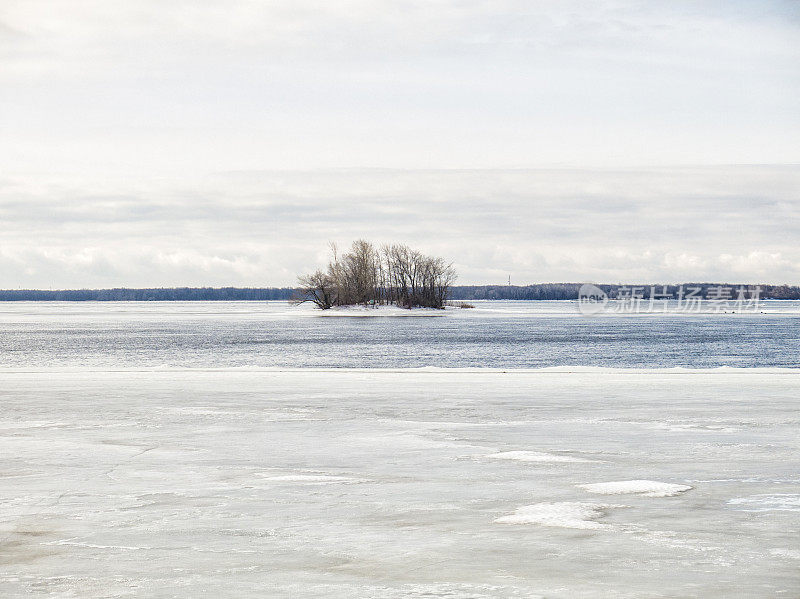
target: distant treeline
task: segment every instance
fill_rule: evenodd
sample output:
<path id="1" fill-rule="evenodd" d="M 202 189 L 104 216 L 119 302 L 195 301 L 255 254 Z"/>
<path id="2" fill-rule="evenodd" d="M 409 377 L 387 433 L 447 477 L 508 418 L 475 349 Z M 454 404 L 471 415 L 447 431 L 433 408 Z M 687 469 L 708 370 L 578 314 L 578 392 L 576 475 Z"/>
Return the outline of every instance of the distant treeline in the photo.
<path id="1" fill-rule="evenodd" d="M 577 300 L 582 283 L 545 283 L 522 286 L 496 285 L 472 286 L 452 286 L 449 299 L 458 300 Z M 611 298 L 634 295 L 649 300 L 652 292 L 656 298 L 670 297 L 678 298 L 682 289 L 684 295 L 694 293 L 701 297 L 708 297 L 710 289 L 723 287 L 731 290 L 734 299 L 741 284 L 715 283 L 687 283 L 680 285 L 665 285 L 639 284 L 635 285 L 603 284 L 596 285 Z M 760 299 L 800 299 L 800 287 L 784 285 L 761 285 Z M 749 290 L 756 285 L 746 285 Z"/>
<path id="2" fill-rule="evenodd" d="M 174 288 L 126 289 L 128 288 L 69 290 L 0 290 L 0 301 L 247 301 L 288 300 L 295 296 L 297 290 L 293 288 L 238 288 L 234 287 L 216 288 L 201 288 L 181 287 Z M 451 286 L 449 292 L 449 299 L 456 300 L 508 299 L 513 300 L 576 300 L 581 283 L 545 283 L 523 286 L 494 285 L 472 286 Z M 667 293 L 677 298 L 680 285 L 662 285 L 611 285 L 599 284 L 601 288 L 612 298 L 630 292 L 631 288 L 636 288 L 636 293 L 649 300 L 651 288 L 655 287 L 656 294 Z M 761 285 L 761 299 L 800 299 L 800 287 L 784 285 Z M 713 283 L 688 283 L 683 285 L 684 290 L 696 287 L 701 288 L 700 296 L 707 296 L 709 288 L 722 286 L 736 289 L 740 285 Z"/>
<path id="3" fill-rule="evenodd" d="M 242 300 L 247 301 L 288 300 L 294 292 L 294 288 L 236 288 L 232 287 L 218 288 L 199 288 L 182 287 L 178 288 L 158 288 L 136 289 L 122 288 L 106 289 L 60 290 L 0 290 L 0 301 L 229 301 Z"/>

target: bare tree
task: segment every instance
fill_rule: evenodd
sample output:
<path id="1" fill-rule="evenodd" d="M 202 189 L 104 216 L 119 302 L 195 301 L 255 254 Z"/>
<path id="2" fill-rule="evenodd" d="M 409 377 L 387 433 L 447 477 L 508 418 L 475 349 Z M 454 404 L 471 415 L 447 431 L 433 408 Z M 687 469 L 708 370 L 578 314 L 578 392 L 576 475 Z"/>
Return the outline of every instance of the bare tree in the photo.
<path id="1" fill-rule="evenodd" d="M 336 289 L 334 281 L 329 275 L 318 269 L 315 273 L 298 277 L 300 299 L 299 302 L 311 301 L 322 309 L 328 309 L 333 305 L 336 299 Z"/>
<path id="2" fill-rule="evenodd" d="M 344 270 L 346 278 L 346 287 L 350 296 L 348 303 L 352 303 L 368 305 L 378 303 L 379 257 L 372 244 L 363 240 L 358 240 L 353 243 L 349 252 L 343 256 Z"/>
<path id="3" fill-rule="evenodd" d="M 443 308 L 451 286 L 456 278 L 455 269 L 441 258 L 427 256 L 404 245 L 384 245 L 379 252 L 371 243 L 364 240 L 356 240 L 348 251 L 340 256 L 335 245 L 331 243 L 331 257 L 326 274 L 321 271 L 299 278 L 302 297 L 324 309 L 336 305 L 350 305 L 354 304 L 373 305 L 385 303 L 409 308 L 420 307 Z"/>

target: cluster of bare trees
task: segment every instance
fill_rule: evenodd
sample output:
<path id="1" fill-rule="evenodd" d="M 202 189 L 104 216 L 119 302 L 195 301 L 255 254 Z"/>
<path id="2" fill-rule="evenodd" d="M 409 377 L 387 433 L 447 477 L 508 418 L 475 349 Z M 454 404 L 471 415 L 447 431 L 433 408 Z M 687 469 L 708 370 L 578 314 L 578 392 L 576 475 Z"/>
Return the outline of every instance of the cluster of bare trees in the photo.
<path id="1" fill-rule="evenodd" d="M 385 245 L 378 249 L 370 242 L 359 240 L 353 243 L 349 251 L 340 255 L 335 245 L 331 245 L 331 259 L 326 269 L 298 277 L 299 287 L 299 301 L 311 301 L 324 310 L 333 306 L 362 304 L 367 305 L 392 304 L 406 308 L 419 307 L 443 308 L 450 288 L 456 278 L 455 269 L 441 258 L 427 256 L 404 245 Z"/>

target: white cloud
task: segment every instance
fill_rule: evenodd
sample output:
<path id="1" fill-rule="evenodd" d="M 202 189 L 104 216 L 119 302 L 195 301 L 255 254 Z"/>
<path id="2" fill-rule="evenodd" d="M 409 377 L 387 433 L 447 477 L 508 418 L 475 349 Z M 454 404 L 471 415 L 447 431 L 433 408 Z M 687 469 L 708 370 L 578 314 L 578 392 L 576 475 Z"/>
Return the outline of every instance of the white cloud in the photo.
<path id="1" fill-rule="evenodd" d="M 645 170 L 534 170 L 437 171 L 365 170 L 243 172 L 186 180 L 107 180 L 88 192 L 80 179 L 38 179 L 33 186 L 23 180 L 0 185 L 0 269 L 6 286 L 284 285 L 293 283 L 296 274 L 321 265 L 330 239 L 344 245 L 357 238 L 406 242 L 455 261 L 463 283 L 503 283 L 510 274 L 515 283 L 555 281 L 644 282 L 727 281 L 735 282 L 800 283 L 800 252 L 795 241 L 800 237 L 800 167 L 759 167 L 656 168 Z"/>
<path id="2" fill-rule="evenodd" d="M 3 144 L 0 159 L 11 170 L 113 171 L 123 173 L 206 172 L 217 169 L 348 167 L 503 167 L 512 166 L 767 163 L 800 161 L 800 120 L 796 106 L 800 44 L 796 4 L 783 2 L 672 2 L 574 1 L 554 2 L 450 0 L 400 3 L 383 0 L 264 2 L 237 0 L 205 2 L 8 0 L 0 8 L 0 71 Z"/>

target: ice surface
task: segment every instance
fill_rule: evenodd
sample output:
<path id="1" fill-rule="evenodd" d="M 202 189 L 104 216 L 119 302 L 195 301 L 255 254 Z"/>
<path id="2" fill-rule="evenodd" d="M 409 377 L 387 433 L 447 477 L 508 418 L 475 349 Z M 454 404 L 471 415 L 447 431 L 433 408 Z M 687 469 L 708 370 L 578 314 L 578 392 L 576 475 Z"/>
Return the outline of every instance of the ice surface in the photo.
<path id="1" fill-rule="evenodd" d="M 798 501 L 800 495 L 799 372 L 780 370 L 644 370 L 558 369 L 502 372 L 498 370 L 309 370 L 145 368 L 135 364 L 127 368 L 13 369 L 0 372 L 0 597 L 297 598 L 366 598 L 447 597 L 451 599 L 546 597 L 550 599 L 692 597 L 708 599 L 800 596 Z M 638 493 L 602 497 L 577 486 L 611 482 Z M 692 486 L 693 490 L 662 499 L 645 496 L 663 489 L 662 484 Z"/>
<path id="2" fill-rule="evenodd" d="M 495 519 L 494 522 L 502 524 L 535 524 L 545 526 L 581 529 L 598 529 L 605 528 L 605 525 L 595 521 L 605 515 L 607 509 L 625 506 L 577 502 L 556 502 L 552 503 L 541 503 L 520 507 L 513 514 Z"/>
<path id="3" fill-rule="evenodd" d="M 692 486 L 671 483 L 667 483 L 648 480 L 631 480 L 629 481 L 621 481 L 597 483 L 577 485 L 578 487 L 591 493 L 608 495 L 625 494 L 635 494 L 647 497 L 669 497 L 674 496 L 692 489 Z"/>

